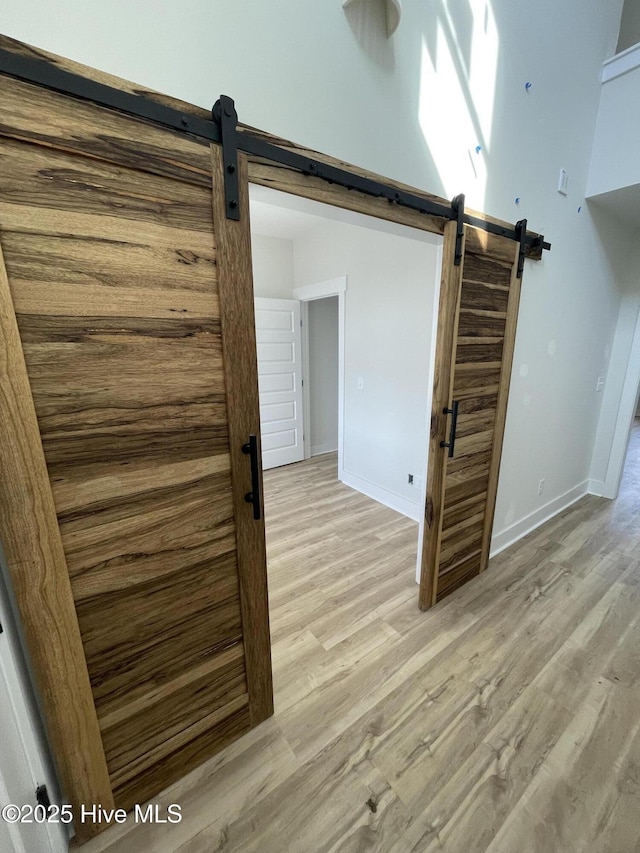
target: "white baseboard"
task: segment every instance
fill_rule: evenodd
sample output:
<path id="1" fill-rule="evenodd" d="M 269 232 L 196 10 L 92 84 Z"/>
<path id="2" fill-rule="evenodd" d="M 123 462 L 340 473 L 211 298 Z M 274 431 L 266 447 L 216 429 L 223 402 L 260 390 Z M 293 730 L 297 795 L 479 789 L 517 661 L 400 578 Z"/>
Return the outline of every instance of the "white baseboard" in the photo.
<path id="1" fill-rule="evenodd" d="M 605 482 L 600 480 L 590 479 L 588 486 L 588 492 L 593 495 L 603 497 L 609 497 L 607 486 Z"/>
<path id="2" fill-rule="evenodd" d="M 586 480 L 557 498 L 549 502 L 499 533 L 493 535 L 491 542 L 490 556 L 493 557 L 566 509 L 586 495 L 589 491 L 591 481 Z"/>
<path id="3" fill-rule="evenodd" d="M 347 486 L 400 513 L 418 523 L 420 514 L 418 503 L 413 503 L 407 499 L 354 474 L 343 469 L 338 471 L 338 479 Z"/>
<path id="4" fill-rule="evenodd" d="M 337 445 L 333 443 L 326 443 L 328 444 L 312 445 L 311 448 L 311 457 L 337 451 Z"/>

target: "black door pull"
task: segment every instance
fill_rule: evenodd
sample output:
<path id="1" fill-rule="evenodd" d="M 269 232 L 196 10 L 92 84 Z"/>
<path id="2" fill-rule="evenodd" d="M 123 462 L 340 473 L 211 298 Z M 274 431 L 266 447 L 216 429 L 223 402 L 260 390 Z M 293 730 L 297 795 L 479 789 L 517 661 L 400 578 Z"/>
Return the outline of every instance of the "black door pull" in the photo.
<path id="1" fill-rule="evenodd" d="M 260 482 L 258 458 L 258 446 L 257 435 L 253 434 L 249 436 L 249 441 L 242 446 L 242 453 L 250 455 L 252 488 L 251 491 L 245 494 L 245 501 L 253 505 L 253 519 L 258 521 L 261 517 Z"/>
<path id="2" fill-rule="evenodd" d="M 444 448 L 445 447 L 449 449 L 448 456 L 451 459 L 454 455 L 456 436 L 459 401 L 455 399 L 452 403 L 452 408 L 443 408 L 443 415 L 452 414 L 450 427 L 449 440 L 440 442 L 440 446 Z"/>

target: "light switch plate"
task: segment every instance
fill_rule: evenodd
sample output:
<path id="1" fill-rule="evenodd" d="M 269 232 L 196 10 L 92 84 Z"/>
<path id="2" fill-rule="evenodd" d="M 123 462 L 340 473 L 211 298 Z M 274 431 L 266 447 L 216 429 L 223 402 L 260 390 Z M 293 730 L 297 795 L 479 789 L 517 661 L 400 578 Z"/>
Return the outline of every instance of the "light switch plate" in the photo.
<path id="1" fill-rule="evenodd" d="M 563 167 L 560 171 L 558 185 L 558 192 L 563 195 L 568 195 L 568 173 Z"/>

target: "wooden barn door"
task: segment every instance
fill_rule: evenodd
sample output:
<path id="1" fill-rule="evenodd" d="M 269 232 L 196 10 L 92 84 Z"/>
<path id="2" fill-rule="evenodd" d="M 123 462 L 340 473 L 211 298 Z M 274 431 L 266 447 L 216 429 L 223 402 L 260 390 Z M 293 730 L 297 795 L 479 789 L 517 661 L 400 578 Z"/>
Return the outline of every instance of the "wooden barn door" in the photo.
<path id="1" fill-rule="evenodd" d="M 514 345 L 521 279 L 517 277 L 518 246 L 512 240 L 465 226 L 462 264 L 453 265 L 456 224 L 450 223 L 445 230 L 445 236 L 428 468 L 426 517 L 419 604 L 426 609 L 484 570 L 488 563 Z"/>
<path id="2" fill-rule="evenodd" d="M 258 484 L 245 446 L 251 434 L 260 436 L 246 164 L 240 157 L 240 222 L 226 219 L 220 149 L 184 135 L 3 76 L 0 87 L 0 534 L 11 575 L 65 796 L 77 809 L 94 803 L 131 809 L 273 713 L 263 524 L 244 497 Z M 79 822 L 76 827 L 81 840 L 99 829 Z"/>

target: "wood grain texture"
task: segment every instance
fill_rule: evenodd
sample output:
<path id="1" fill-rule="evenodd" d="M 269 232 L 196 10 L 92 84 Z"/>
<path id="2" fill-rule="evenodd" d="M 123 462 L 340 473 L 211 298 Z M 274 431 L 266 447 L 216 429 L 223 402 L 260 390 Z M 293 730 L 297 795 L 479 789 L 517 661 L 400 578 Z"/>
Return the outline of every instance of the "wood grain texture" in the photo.
<path id="1" fill-rule="evenodd" d="M 455 399 L 460 404 L 454 457 L 450 459 L 440 443 L 445 437 L 442 427 L 430 442 L 428 476 L 440 479 L 440 500 L 435 508 L 429 505 L 431 495 L 428 484 L 427 499 L 429 509 L 435 509 L 432 525 L 425 525 L 423 575 L 432 576 L 430 604 L 440 600 L 486 568 L 489 552 L 515 337 L 520 285 L 515 270 L 517 254 L 512 241 L 466 227 L 458 302 L 455 315 L 449 314 L 447 334 L 438 332 L 432 423 L 444 406 L 451 407 Z M 442 372 L 449 381 L 445 400 L 435 393 Z M 421 607 L 429 606 L 421 590 Z M 444 324 L 446 315 L 441 308 L 440 319 Z"/>
<path id="2" fill-rule="evenodd" d="M 308 176 L 256 158 L 251 158 L 249 165 L 249 179 L 253 182 L 354 210 L 405 224 L 435 233 L 443 233 L 445 223 L 442 219 L 392 206 L 384 199 L 377 199 L 340 187 L 332 186 L 312 176 Z M 123 91 L 145 96 L 181 111 L 186 116 L 192 115 L 207 119 L 211 118 L 209 111 L 137 85 L 133 83 L 0 35 L 0 48 L 35 58 L 46 60 L 57 67 Z M 250 131 L 281 147 L 382 182 L 398 189 L 404 189 L 448 206 L 450 201 L 421 190 L 377 174 L 249 126 L 240 124 L 239 131 Z M 178 167 L 183 169 L 182 175 L 191 171 L 190 177 L 200 181 L 200 164 L 185 164 L 183 157 L 178 162 Z M 514 225 L 480 212 L 469 210 L 476 217 L 509 228 Z M 540 248 L 527 247 L 527 256 L 539 260 L 543 254 Z M 158 158 L 151 142 L 151 154 L 163 170 L 175 164 L 162 163 L 162 157 Z M 98 141 L 100 150 L 108 152 L 110 141 L 107 134 L 107 139 Z"/>
<path id="3" fill-rule="evenodd" d="M 483 534 L 481 571 L 486 570 L 489 562 L 489 553 L 495 513 L 495 508 L 509 393 L 516 333 L 522 279 L 517 277 L 517 250 L 515 250 L 509 290 L 509 299 L 505 324 L 500 384 L 496 406 L 492 453 L 487 492 L 487 509 L 485 517 Z"/>
<path id="4" fill-rule="evenodd" d="M 224 219 L 220 254 L 214 228 L 211 147 L 182 136 L 174 149 L 175 134 L 60 96 L 10 82 L 0 93 L 4 123 L 0 129 L 0 236 L 6 248 L 10 315 L 19 328 L 12 344 L 24 360 L 37 423 L 42 478 L 58 515 L 51 559 L 57 566 L 60 537 L 66 583 L 76 607 L 50 616 L 71 622 L 69 636 L 81 636 L 80 656 L 71 650 L 68 665 L 78 667 L 78 683 L 90 683 L 89 708 L 93 717 L 95 748 L 83 750 L 83 767 L 102 762 L 105 790 L 90 797 L 91 772 L 70 774 L 71 801 L 111 803 L 127 808 L 148 798 L 263 718 L 271 695 L 256 700 L 256 671 L 263 689 L 270 678 L 264 544 L 247 558 L 247 535 L 237 537 L 236 509 L 235 492 L 244 494 L 248 460 L 243 456 L 242 483 L 230 442 L 231 405 L 257 414 L 257 377 L 244 353 L 246 310 L 253 311 L 250 258 L 238 266 L 248 235 L 248 208 L 239 234 L 228 235 Z M 85 746 L 87 723 L 79 718 L 76 742 L 73 716 L 55 746 L 63 760 Z M 263 626 L 250 604 L 244 615 L 248 638 L 244 643 L 241 592 L 246 598 L 248 577 L 252 595 L 263 584 Z M 30 625 L 36 656 L 50 639 Z M 34 595 L 22 618 L 32 623 L 39 598 Z M 80 840 L 97 829 L 85 823 L 78 827 Z M 228 301 L 222 320 L 218 281 Z M 238 541 L 245 568 L 238 566 Z M 240 288 L 239 272 L 250 275 Z M 69 690 L 54 700 L 68 702 Z"/>
<path id="5" fill-rule="evenodd" d="M 424 614 L 416 609 L 413 570 L 417 533 L 416 524 L 338 483 L 336 457 L 329 455 L 265 473 L 265 481 L 276 711 L 275 716 L 158 796 L 160 805 L 182 804 L 183 822 L 170 827 L 127 823 L 90 842 L 83 853 L 203 853 L 371 851 L 375 853 L 450 851 L 454 853 L 563 853 L 574 850 L 631 853 L 640 845 L 637 792 L 640 608 L 640 528 L 640 419 L 634 434 L 620 496 L 616 503 L 588 496 L 492 560 L 492 568 Z M 301 512 L 301 498 L 318 494 L 316 505 Z"/>
<path id="6" fill-rule="evenodd" d="M 168 785 L 184 776 L 188 770 L 199 765 L 207 758 L 242 736 L 250 729 L 250 717 L 248 707 L 248 698 L 244 694 L 228 702 L 223 710 L 215 711 L 194 725 L 187 740 L 184 735 L 178 735 L 163 744 L 162 748 L 153 757 L 152 767 L 141 768 L 139 773 L 131 780 L 124 778 L 114 790 L 115 801 L 122 803 L 122 807 L 129 810 L 137 803 L 147 801 Z"/>
<path id="7" fill-rule="evenodd" d="M 279 164 L 249 155 L 249 178 L 251 182 L 359 212 L 394 221 L 434 233 L 442 234 L 447 220 L 396 205 L 390 205 L 386 199 L 373 198 L 357 191 L 329 184 L 312 175 L 304 175 Z M 423 190 L 394 180 L 266 132 L 249 126 L 239 125 L 239 131 L 248 131 L 281 148 L 383 183 L 394 188 L 410 192 L 449 207 L 451 202 Z M 495 218 L 483 213 L 469 209 L 465 212 L 485 221 L 489 221 L 506 228 L 512 228 L 513 224 Z M 541 248 L 527 247 L 527 256 L 539 260 L 543 254 Z"/>
<path id="8" fill-rule="evenodd" d="M 83 803 L 102 802 L 111 807 L 113 798 L 78 626 L 66 562 L 45 462 L 39 430 L 4 261 L 0 250 L 0 455 L 2 482 L 0 493 L 0 535 L 29 650 L 31 662 L 38 680 L 48 734 L 55 753 L 64 794 L 77 811 Z M 94 834 L 94 828 L 89 824 L 79 828 L 79 836 L 86 838 Z"/>
<path id="9" fill-rule="evenodd" d="M 220 305 L 227 399 L 227 409 L 233 489 L 233 503 L 236 521 L 238 569 L 251 725 L 257 725 L 273 713 L 273 698 L 264 523 L 264 513 L 259 521 L 254 520 L 251 506 L 244 497 L 252 488 L 249 456 L 242 453 L 242 447 L 252 433 L 260 437 L 257 367 L 247 172 L 247 159 L 240 154 L 238 162 L 240 222 L 227 219 L 224 192 L 224 174 L 221 148 L 212 145 L 214 224 L 218 246 Z M 258 449 L 259 476 L 262 483 L 260 453 Z"/>
<path id="10" fill-rule="evenodd" d="M 1 162 L 4 176 L 2 197 L 5 204 L 33 206 L 33 199 L 37 198 L 39 207 L 74 212 L 79 210 L 78 195 L 83 192 L 82 213 L 104 217 L 117 217 L 119 221 L 162 223 L 178 229 L 210 232 L 210 216 L 207 224 L 207 213 L 210 191 L 167 178 L 145 173 L 144 181 L 140 181 L 141 172 L 120 164 L 107 163 L 49 147 L 32 146 L 12 139 L 4 139 L 2 146 Z M 74 115 L 70 108 L 70 121 Z"/>
<path id="11" fill-rule="evenodd" d="M 445 465 L 444 452 L 439 444 L 446 439 L 447 417 L 442 411 L 450 404 L 453 373 L 453 362 L 451 355 L 455 345 L 460 304 L 460 292 L 462 277 L 462 267 L 454 265 L 456 234 L 456 223 L 449 223 L 444 230 L 442 273 L 439 301 L 437 335 L 429 441 L 423 549 L 421 559 L 419 606 L 423 611 L 433 605 L 437 589 L 437 575 L 445 484 Z"/>
<path id="12" fill-rule="evenodd" d="M 344 209 L 417 228 L 431 233 L 442 234 L 448 220 L 391 204 L 384 198 L 375 197 L 328 182 L 312 175 L 306 175 L 279 164 L 249 156 L 249 180 L 253 183 L 327 204 Z M 306 152 L 316 159 L 346 168 L 350 171 L 374 178 L 380 177 L 314 152 Z M 296 146 L 279 140 L 275 143 L 286 149 L 291 148 L 301 153 L 306 151 Z M 383 179 L 386 184 L 397 185 L 392 180 Z"/>
<path id="13" fill-rule="evenodd" d="M 28 142 L 120 165 L 124 164 L 135 170 L 172 178 L 207 188 L 210 183 L 210 168 L 207 144 L 195 145 L 193 138 L 179 132 L 172 133 L 171 150 L 167 145 L 168 129 L 155 126 L 152 122 L 144 122 L 145 132 L 143 139 L 140 134 L 141 120 L 127 117 L 91 103 L 76 100 L 72 105 L 74 129 L 73 135 L 67 133 L 70 110 L 69 97 L 12 78 L 2 77 L 3 95 L 8 108 L 0 122 L 0 136 Z M 36 128 L 32 122 L 32 112 L 38 110 L 41 120 Z"/>
<path id="14" fill-rule="evenodd" d="M 220 162 L 216 171 L 214 209 L 221 231 L 219 246 L 212 240 L 208 145 L 96 108 L 93 129 L 90 106 L 7 80 L 3 117 L 0 220 L 11 270 L 11 284 L 55 499 L 61 499 L 60 524 L 82 623 L 91 649 L 94 690 L 110 685 L 114 702 L 103 707 L 106 717 L 130 722 L 132 741 L 146 728 L 138 715 L 146 699 L 150 733 L 156 730 L 159 696 L 172 694 L 180 673 L 158 671 L 159 662 L 170 654 L 164 642 L 153 644 L 154 596 L 176 597 L 178 588 L 189 591 L 175 615 L 193 630 L 179 634 L 176 663 L 189 661 L 192 683 L 174 689 L 196 697 L 204 664 L 222 672 L 215 662 L 242 641 L 237 629 L 240 610 L 245 628 L 248 690 L 204 717 L 196 700 L 196 717 L 164 741 L 152 734 L 148 754 L 138 755 L 133 741 L 112 755 L 118 797 L 128 803 L 154 789 L 271 712 L 266 585 L 260 527 L 246 522 L 250 508 L 243 503 L 248 465 L 239 448 L 249 430 L 257 433 L 257 418 L 240 387 L 252 393 L 253 323 L 234 291 L 247 296 L 251 288 L 248 232 L 221 220 Z M 478 340 L 467 340 L 470 355 L 460 367 L 469 413 L 487 410 L 501 380 L 483 382 L 480 374 L 494 369 L 501 337 L 494 321 L 505 312 L 507 258 L 495 252 L 488 273 L 479 250 L 463 309 L 483 318 L 483 334 L 465 333 L 464 338 L 484 337 L 494 359 Z M 280 169 L 282 188 L 349 208 L 352 194 L 359 209 L 442 234 L 444 222 L 394 208 Z M 487 433 L 487 422 L 467 423 L 465 472 L 471 472 L 472 493 L 454 465 L 446 478 L 460 502 L 487 491 L 488 465 L 485 445 L 473 432 Z M 101 598 L 125 635 L 133 613 L 140 624 L 141 668 L 133 678 L 131 657 L 116 655 L 102 667 L 106 638 L 98 617 Z M 1 47 L 45 59 L 61 67 L 202 116 L 207 112 L 2 38 Z M 206 620 L 195 597 L 207 565 L 219 571 L 214 587 L 222 596 L 214 608 L 221 630 L 212 645 L 196 647 L 207 638 Z M 242 159 L 246 211 L 246 176 L 268 183 L 274 179 L 273 165 Z M 233 594 L 233 541 L 240 545 L 238 592 Z M 165 378 L 170 401 L 158 401 L 152 388 Z M 29 124 L 27 101 L 32 97 L 36 117 L 44 111 L 49 118 Z M 86 362 L 85 385 L 77 388 L 78 364 Z"/>

